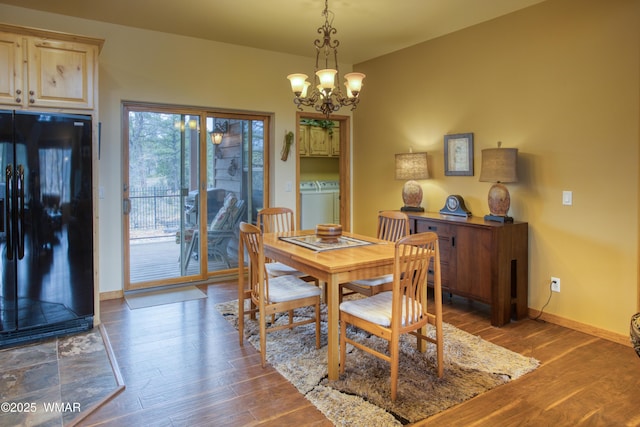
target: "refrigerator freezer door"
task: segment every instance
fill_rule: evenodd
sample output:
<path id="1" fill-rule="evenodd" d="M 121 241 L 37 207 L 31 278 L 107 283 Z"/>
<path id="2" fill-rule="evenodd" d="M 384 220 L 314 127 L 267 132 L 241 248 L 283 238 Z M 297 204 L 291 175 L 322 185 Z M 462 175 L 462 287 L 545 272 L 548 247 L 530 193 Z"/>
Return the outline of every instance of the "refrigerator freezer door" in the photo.
<path id="1" fill-rule="evenodd" d="M 45 336 L 91 328 L 94 305 L 93 271 L 92 154 L 92 127 L 90 117 L 48 113 L 14 112 L 13 143 L 0 146 L 3 167 L 12 164 L 15 172 L 4 184 L 11 187 L 7 223 L 7 238 L 3 245 L 2 269 L 14 272 L 2 275 L 2 290 L 14 287 L 15 324 L 20 336 L 28 338 L 29 334 Z M 0 335 L 0 346 L 7 341 L 7 337 Z M 1 306 L 3 318 L 11 315 Z M 13 261 L 6 255 L 13 250 Z M 0 332 L 5 332 L 4 325 Z"/>

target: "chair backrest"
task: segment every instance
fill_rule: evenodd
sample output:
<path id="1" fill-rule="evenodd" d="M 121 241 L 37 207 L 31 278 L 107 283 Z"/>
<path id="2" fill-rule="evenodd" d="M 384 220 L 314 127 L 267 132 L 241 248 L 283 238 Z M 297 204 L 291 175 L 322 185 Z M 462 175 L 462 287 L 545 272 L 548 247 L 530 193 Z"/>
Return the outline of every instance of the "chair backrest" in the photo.
<path id="1" fill-rule="evenodd" d="M 415 329 L 416 325 L 425 325 L 428 321 L 427 280 L 430 270 L 430 265 L 433 260 L 434 286 L 440 289 L 440 259 L 437 233 L 426 232 L 407 236 L 397 241 L 395 247 L 392 318 L 392 328 L 410 328 Z"/>
<path id="2" fill-rule="evenodd" d="M 243 261 L 245 248 L 249 258 L 249 274 L 248 278 L 252 297 L 258 299 L 264 292 L 265 300 L 268 301 L 268 276 L 266 273 L 264 265 L 264 257 L 262 233 L 258 227 L 245 222 L 240 222 L 239 227 L 240 234 L 239 245 L 239 258 Z M 243 269 L 244 262 L 239 262 L 239 269 Z M 239 273 L 243 274 L 241 270 Z"/>
<path id="3" fill-rule="evenodd" d="M 257 225 L 264 233 L 295 231 L 295 225 L 293 212 L 291 209 L 284 207 L 270 207 L 268 208 L 264 208 L 258 212 L 257 219 Z"/>
<path id="4" fill-rule="evenodd" d="M 409 235 L 409 216 L 403 212 L 397 211 L 381 211 L 378 215 L 378 221 L 377 238 L 385 240 L 395 242 L 401 238 Z"/>

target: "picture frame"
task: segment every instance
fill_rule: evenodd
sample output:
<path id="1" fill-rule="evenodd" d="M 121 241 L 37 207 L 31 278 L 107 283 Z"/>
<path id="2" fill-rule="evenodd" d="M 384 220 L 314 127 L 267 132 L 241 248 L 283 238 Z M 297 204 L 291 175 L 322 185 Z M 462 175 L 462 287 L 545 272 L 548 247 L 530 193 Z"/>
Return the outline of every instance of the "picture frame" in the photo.
<path id="1" fill-rule="evenodd" d="M 460 134 L 449 134 L 444 136 L 444 156 L 445 176 L 474 176 L 474 160 L 473 133 L 462 133 Z"/>

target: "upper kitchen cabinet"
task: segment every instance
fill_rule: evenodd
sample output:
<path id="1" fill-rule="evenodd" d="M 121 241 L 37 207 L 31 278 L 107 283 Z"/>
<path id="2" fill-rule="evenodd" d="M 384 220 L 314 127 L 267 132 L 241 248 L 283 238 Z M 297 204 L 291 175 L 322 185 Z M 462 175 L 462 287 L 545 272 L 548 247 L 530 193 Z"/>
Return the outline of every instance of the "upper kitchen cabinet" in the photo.
<path id="1" fill-rule="evenodd" d="M 340 137 L 339 122 L 331 121 L 308 119 L 304 119 L 299 127 L 299 152 L 301 156 L 314 157 L 338 157 L 340 153 Z"/>
<path id="2" fill-rule="evenodd" d="M 0 24 L 0 103 L 15 109 L 51 109 L 92 110 L 97 106 L 97 86 L 98 56 L 104 40 L 2 24 Z"/>

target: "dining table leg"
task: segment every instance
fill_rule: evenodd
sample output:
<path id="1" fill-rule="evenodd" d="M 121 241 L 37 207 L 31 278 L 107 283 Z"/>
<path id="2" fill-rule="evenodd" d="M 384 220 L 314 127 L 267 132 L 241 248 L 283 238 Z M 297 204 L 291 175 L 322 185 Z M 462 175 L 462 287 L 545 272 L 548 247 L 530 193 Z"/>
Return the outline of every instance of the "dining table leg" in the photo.
<path id="1" fill-rule="evenodd" d="M 326 286 L 327 290 L 327 304 L 328 326 L 328 376 L 329 380 L 337 380 L 339 377 L 339 295 L 340 289 L 337 281 L 337 277 L 329 276 Z"/>

